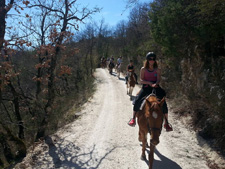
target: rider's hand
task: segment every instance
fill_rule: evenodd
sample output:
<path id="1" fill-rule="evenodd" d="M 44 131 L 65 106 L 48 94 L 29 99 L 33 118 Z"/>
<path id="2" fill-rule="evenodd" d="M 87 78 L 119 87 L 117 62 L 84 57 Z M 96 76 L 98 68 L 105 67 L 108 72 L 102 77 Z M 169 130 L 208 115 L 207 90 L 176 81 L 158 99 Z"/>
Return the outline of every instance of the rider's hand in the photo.
<path id="1" fill-rule="evenodd" d="M 148 82 L 148 84 L 151 88 L 153 84 L 150 82 Z"/>
<path id="2" fill-rule="evenodd" d="M 153 84 L 151 85 L 153 88 L 157 88 L 159 86 L 157 84 Z"/>

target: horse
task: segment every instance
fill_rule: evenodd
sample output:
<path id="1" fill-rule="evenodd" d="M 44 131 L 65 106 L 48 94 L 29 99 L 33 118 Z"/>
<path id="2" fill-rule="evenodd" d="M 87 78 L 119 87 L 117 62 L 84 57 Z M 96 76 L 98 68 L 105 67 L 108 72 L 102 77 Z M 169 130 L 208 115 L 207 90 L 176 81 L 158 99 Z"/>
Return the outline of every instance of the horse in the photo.
<path id="1" fill-rule="evenodd" d="M 112 73 L 112 71 L 114 67 L 114 63 L 112 62 L 110 62 L 108 66 L 109 72 L 111 75 Z"/>
<path id="2" fill-rule="evenodd" d="M 136 81 L 134 75 L 134 71 L 129 71 L 128 74 L 127 91 L 127 93 L 131 98 L 132 96 L 133 88 L 135 87 Z"/>
<path id="3" fill-rule="evenodd" d="M 136 114 L 139 127 L 139 135 L 138 140 L 143 143 L 142 144 L 142 151 L 141 158 L 142 160 L 146 160 L 145 149 L 146 151 L 146 146 L 148 146 L 147 141 L 147 135 L 149 132 L 151 136 L 150 139 L 150 144 L 149 163 L 149 169 L 152 169 L 154 157 L 154 153 L 156 145 L 159 143 L 159 137 L 161 133 L 163 121 L 163 116 L 162 107 L 164 103 L 165 99 L 163 98 L 160 102 L 154 94 L 150 94 L 145 100 L 145 102 L 142 107 L 140 111 Z"/>
<path id="4" fill-rule="evenodd" d="M 103 68 L 103 70 L 106 66 L 106 59 L 102 59 L 101 62 L 101 68 Z"/>

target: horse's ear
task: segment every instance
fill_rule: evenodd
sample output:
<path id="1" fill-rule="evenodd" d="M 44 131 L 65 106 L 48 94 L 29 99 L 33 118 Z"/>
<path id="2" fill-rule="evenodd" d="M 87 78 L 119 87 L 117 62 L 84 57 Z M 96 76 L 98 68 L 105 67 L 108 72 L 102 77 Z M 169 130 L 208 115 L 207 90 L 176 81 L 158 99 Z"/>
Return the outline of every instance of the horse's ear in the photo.
<path id="1" fill-rule="evenodd" d="M 148 105 L 148 109 L 150 109 L 151 105 L 151 103 L 147 98 L 146 100 L 146 105 Z M 148 118 L 150 116 L 149 111 L 145 111 L 145 116 Z"/>
<path id="2" fill-rule="evenodd" d="M 146 98 L 146 102 L 150 107 L 151 103 L 148 99 L 147 100 Z"/>
<path id="3" fill-rule="evenodd" d="M 165 97 L 163 97 L 163 98 L 160 102 L 159 104 L 161 108 L 162 107 L 165 101 Z"/>

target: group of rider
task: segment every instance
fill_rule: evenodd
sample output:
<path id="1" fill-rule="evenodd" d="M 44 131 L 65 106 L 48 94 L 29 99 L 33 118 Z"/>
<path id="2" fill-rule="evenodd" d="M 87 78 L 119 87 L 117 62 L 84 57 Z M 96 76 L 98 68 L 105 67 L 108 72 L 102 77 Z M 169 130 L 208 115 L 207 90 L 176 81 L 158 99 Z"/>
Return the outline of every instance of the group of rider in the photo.
<path id="1" fill-rule="evenodd" d="M 142 88 L 141 89 L 138 93 L 133 103 L 134 104 L 133 109 L 133 117 L 127 124 L 134 127 L 136 124 L 136 115 L 140 110 L 140 108 L 143 102 L 146 98 L 148 96 L 153 93 L 161 100 L 162 99 L 166 96 L 166 92 L 161 88 L 159 84 L 161 80 L 161 71 L 158 67 L 157 61 L 156 60 L 156 56 L 154 52 L 148 52 L 146 55 L 146 59 L 143 66 L 140 71 L 140 83 L 142 84 Z M 162 108 L 162 111 L 164 115 L 165 122 L 164 124 L 164 128 L 168 131 L 173 131 L 173 129 L 171 125 L 168 121 L 168 109 L 167 104 L 165 101 Z M 137 76 L 134 71 L 135 71 L 135 68 L 131 59 L 129 63 L 127 66 L 127 74 L 125 78 L 126 84 L 127 84 L 129 77 L 129 72 L 133 72 L 136 82 L 138 85 Z M 122 58 L 121 56 L 117 59 L 117 63 L 116 66 L 119 66 L 122 62 Z M 115 58 L 111 57 L 109 63 L 114 65 L 114 59 Z"/>

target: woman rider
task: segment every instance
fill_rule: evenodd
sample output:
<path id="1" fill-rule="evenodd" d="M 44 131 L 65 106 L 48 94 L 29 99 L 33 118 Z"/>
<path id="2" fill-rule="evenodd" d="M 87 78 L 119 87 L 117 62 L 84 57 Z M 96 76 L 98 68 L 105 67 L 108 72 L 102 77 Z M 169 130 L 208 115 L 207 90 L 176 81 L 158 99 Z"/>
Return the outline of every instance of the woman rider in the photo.
<path id="1" fill-rule="evenodd" d="M 166 94 L 165 92 L 159 85 L 161 78 L 161 71 L 158 67 L 156 60 L 156 56 L 153 52 L 149 52 L 146 56 L 146 60 L 144 64 L 144 67 L 141 68 L 140 75 L 140 83 L 142 84 L 142 88 L 139 93 L 135 101 L 133 109 L 133 117 L 129 122 L 128 124 L 131 126 L 135 126 L 136 122 L 135 119 L 136 111 L 137 113 L 140 109 L 142 103 L 147 96 L 151 94 L 153 89 L 155 89 L 155 93 L 157 97 L 161 100 L 162 98 L 166 96 Z M 164 129 L 165 127 L 166 131 L 171 131 L 173 130 L 171 125 L 168 122 L 168 110 L 166 102 L 164 102 L 163 107 L 163 112 L 164 116 L 166 119 L 164 125 Z"/>

